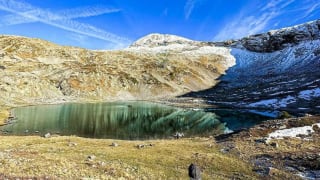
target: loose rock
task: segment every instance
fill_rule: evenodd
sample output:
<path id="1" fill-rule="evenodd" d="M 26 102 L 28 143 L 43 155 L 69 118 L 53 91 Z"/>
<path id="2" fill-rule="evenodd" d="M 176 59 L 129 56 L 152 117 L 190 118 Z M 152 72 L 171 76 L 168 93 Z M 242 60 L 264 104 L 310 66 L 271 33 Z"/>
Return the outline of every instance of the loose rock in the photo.
<path id="1" fill-rule="evenodd" d="M 87 158 L 88 161 L 92 161 L 97 157 L 93 155 L 89 155 Z"/>
<path id="2" fill-rule="evenodd" d="M 177 134 L 173 135 L 176 139 L 180 139 L 180 138 L 184 137 L 184 133 L 177 132 L 175 133 Z"/>
<path id="3" fill-rule="evenodd" d="M 188 172 L 190 179 L 191 180 L 201 180 L 201 172 L 199 167 L 194 164 L 190 164 L 189 169 L 188 167 Z"/>
<path id="4" fill-rule="evenodd" d="M 137 145 L 138 150 L 139 149 L 144 148 L 150 146 L 148 147 L 152 147 L 156 145 L 154 144 L 141 144 Z"/>
<path id="5" fill-rule="evenodd" d="M 112 142 L 111 146 L 116 147 L 120 146 L 117 144 L 118 143 Z"/>
<path id="6" fill-rule="evenodd" d="M 50 138 L 51 136 L 51 134 L 50 133 L 46 133 L 44 136 L 44 138 Z"/>
<path id="7" fill-rule="evenodd" d="M 73 142 L 69 142 L 68 145 L 69 146 L 77 146 L 77 143 Z"/>
<path id="8" fill-rule="evenodd" d="M 274 142 L 273 142 L 269 144 L 271 145 L 270 146 L 277 148 L 279 147 L 278 143 Z"/>

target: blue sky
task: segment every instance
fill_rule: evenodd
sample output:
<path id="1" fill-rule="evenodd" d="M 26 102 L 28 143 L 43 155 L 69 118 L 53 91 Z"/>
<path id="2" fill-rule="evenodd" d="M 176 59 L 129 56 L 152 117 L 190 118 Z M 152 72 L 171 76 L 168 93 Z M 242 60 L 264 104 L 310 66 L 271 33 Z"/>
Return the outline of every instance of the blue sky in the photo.
<path id="1" fill-rule="evenodd" d="M 136 40 L 150 33 L 156 33 L 173 34 L 189 38 L 189 39 L 205 41 L 215 41 L 240 38 L 248 35 L 298 24 L 313 20 L 320 19 L 320 0 L 163 0 L 159 1 L 145 0 L 54 0 L 0 0 L 0 34 L 18 35 L 39 38 L 63 45 L 68 45 L 82 47 L 92 49 L 119 49 L 127 46 Z"/>

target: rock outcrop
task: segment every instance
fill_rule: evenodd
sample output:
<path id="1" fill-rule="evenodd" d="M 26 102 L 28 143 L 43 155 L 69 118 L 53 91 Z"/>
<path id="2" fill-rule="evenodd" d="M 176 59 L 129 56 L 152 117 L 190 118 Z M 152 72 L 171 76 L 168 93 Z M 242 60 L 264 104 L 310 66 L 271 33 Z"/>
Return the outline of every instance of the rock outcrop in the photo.
<path id="1" fill-rule="evenodd" d="M 266 33 L 259 34 L 253 35 L 243 38 L 239 40 L 231 40 L 223 42 L 213 43 L 219 46 L 223 46 L 237 48 L 244 48 L 250 51 L 259 52 L 272 52 L 280 50 L 297 45 L 301 42 L 320 39 L 320 20 L 316 20 L 311 22 L 287 28 L 276 30 L 272 30 Z"/>
<path id="2" fill-rule="evenodd" d="M 301 25 L 295 26 L 288 28 L 277 30 L 270 31 L 266 33 L 247 37 L 242 39 L 241 42 L 245 48 L 251 51 L 260 52 L 272 52 L 284 49 L 284 48 L 299 44 L 300 42 L 320 39 L 320 20 L 319 20 Z"/>

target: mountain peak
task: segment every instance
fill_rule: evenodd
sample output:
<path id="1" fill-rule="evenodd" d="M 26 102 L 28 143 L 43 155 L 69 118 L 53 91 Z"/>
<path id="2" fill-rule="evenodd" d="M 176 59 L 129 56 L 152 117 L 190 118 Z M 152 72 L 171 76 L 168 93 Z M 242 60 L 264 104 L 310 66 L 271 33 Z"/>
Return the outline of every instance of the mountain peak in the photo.
<path id="1" fill-rule="evenodd" d="M 166 34 L 153 33 L 139 39 L 130 46 L 131 47 L 138 47 L 142 46 L 147 47 L 161 46 L 165 46 L 171 44 L 179 44 L 188 42 L 192 42 L 192 40 L 178 36 L 174 35 Z"/>

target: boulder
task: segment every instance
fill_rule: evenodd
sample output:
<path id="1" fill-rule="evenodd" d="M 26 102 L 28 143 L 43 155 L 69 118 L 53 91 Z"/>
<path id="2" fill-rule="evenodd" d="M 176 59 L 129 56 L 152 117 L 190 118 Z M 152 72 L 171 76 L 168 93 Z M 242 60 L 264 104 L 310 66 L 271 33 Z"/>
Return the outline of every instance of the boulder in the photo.
<path id="1" fill-rule="evenodd" d="M 46 133 L 44 136 L 44 138 L 50 138 L 51 136 L 51 134 L 50 133 Z"/>
<path id="2" fill-rule="evenodd" d="M 188 169 L 188 174 L 190 178 L 190 180 L 201 180 L 201 171 L 199 167 L 195 164 L 192 163 L 192 165 L 191 163 Z"/>

